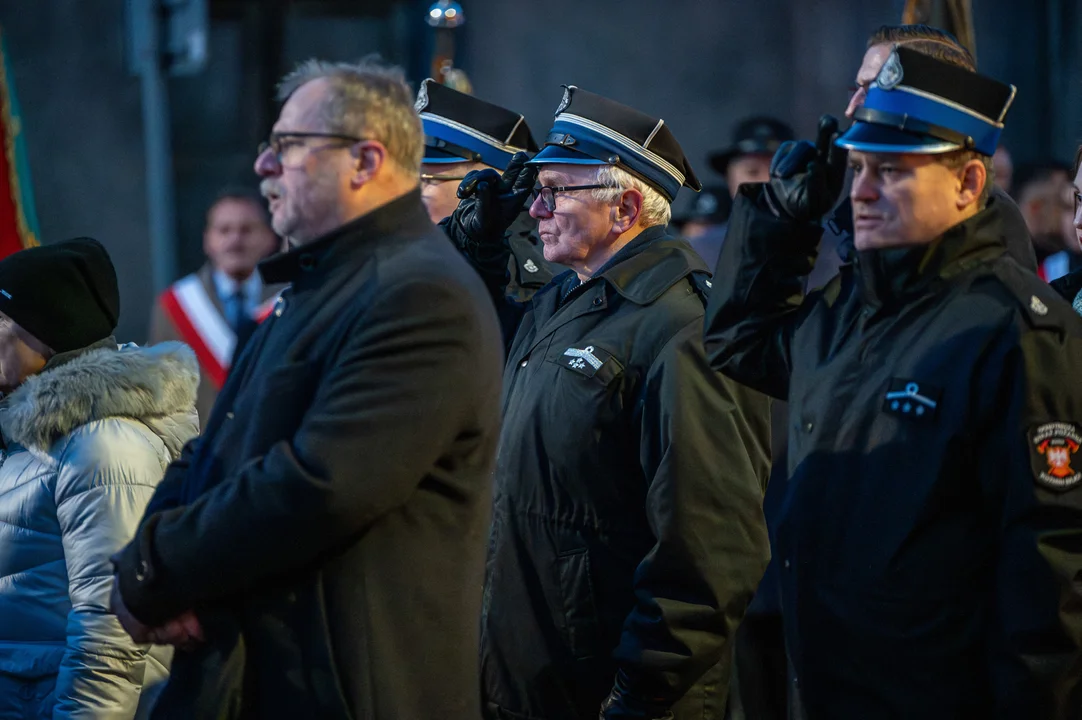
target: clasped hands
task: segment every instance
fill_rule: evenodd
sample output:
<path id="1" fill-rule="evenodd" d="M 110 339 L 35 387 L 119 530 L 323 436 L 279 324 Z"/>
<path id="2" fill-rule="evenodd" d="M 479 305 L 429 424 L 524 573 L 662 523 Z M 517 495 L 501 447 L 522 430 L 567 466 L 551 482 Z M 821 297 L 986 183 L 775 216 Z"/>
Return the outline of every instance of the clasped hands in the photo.
<path id="1" fill-rule="evenodd" d="M 150 643 L 174 646 L 183 650 L 191 650 L 205 641 L 203 629 L 195 613 L 189 610 L 157 627 L 151 627 L 144 624 L 134 616 L 126 606 L 120 593 L 119 578 L 115 576 L 110 598 L 110 611 L 115 614 L 124 629 L 135 642 L 142 644 Z"/>

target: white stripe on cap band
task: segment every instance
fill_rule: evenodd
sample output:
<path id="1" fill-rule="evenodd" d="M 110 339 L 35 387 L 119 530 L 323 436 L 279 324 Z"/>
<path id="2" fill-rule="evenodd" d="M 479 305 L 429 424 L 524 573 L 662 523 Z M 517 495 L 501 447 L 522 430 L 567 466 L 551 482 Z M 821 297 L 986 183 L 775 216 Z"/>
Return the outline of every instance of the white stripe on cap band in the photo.
<path id="1" fill-rule="evenodd" d="M 904 91 L 946 106 L 981 120 L 1000 129 L 1004 127 L 1003 123 L 999 122 L 973 110 L 941 96 L 904 85 L 897 85 L 894 90 Z"/>
<path id="2" fill-rule="evenodd" d="M 504 141 L 505 145 L 509 143 L 518 129 L 524 122 L 524 116 L 520 115 L 518 120 L 508 135 L 506 140 Z"/>
<path id="3" fill-rule="evenodd" d="M 646 139 L 642 146 L 646 150 L 656 135 L 660 130 L 664 124 L 664 120 L 660 118 L 657 124 Z"/>
<path id="4" fill-rule="evenodd" d="M 524 148 L 520 148 L 505 144 L 500 142 L 491 136 L 480 132 L 475 129 L 441 116 L 425 112 L 421 112 L 420 117 L 424 120 L 428 120 L 435 123 L 440 124 L 468 135 L 486 144 L 509 154 L 524 151 Z"/>
<path id="5" fill-rule="evenodd" d="M 1002 125 L 1003 122 L 1008 111 L 1013 104 L 1017 93 L 1017 88 L 1013 84 L 1010 85 L 1011 93 L 997 121 Z"/>
<path id="6" fill-rule="evenodd" d="M 556 117 L 555 122 L 563 121 L 583 127 L 606 137 L 633 152 L 642 156 L 648 161 L 661 168 L 682 186 L 685 181 L 685 176 L 676 167 L 660 156 L 634 142 L 629 138 L 589 119 L 569 113 L 562 113 Z"/>

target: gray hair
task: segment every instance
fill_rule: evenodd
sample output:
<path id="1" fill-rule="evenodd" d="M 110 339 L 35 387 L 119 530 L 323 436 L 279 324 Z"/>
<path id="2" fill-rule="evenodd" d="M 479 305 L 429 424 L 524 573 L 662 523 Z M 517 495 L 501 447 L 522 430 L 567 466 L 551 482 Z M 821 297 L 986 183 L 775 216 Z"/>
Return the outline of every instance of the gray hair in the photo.
<path id="1" fill-rule="evenodd" d="M 412 175 L 419 174 L 424 146 L 422 124 L 414 108 L 414 95 L 401 68 L 385 64 L 378 57 L 370 56 L 355 63 L 331 62 L 312 59 L 303 62 L 282 79 L 278 87 L 278 99 L 284 102 L 302 85 L 320 79 L 327 81 L 329 89 L 320 110 L 327 131 L 378 141 L 385 146 L 391 159 L 403 170 Z"/>
<path id="2" fill-rule="evenodd" d="M 602 189 L 596 189 L 592 191 L 594 198 L 602 202 L 615 202 L 624 189 L 634 189 L 640 192 L 644 198 L 637 225 L 644 227 L 669 224 L 671 217 L 671 205 L 658 191 L 643 181 L 617 166 L 603 165 L 597 170 L 597 183 L 606 187 Z"/>

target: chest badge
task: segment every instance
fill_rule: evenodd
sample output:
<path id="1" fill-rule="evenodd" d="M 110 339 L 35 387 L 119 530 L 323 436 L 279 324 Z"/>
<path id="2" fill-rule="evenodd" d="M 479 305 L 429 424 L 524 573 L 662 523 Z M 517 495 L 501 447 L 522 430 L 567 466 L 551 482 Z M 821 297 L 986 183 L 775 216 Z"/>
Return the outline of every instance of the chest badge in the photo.
<path id="1" fill-rule="evenodd" d="M 883 408 L 886 412 L 918 421 L 932 421 L 937 414 L 942 394 L 941 390 L 924 383 L 911 380 L 893 378 L 886 394 Z"/>
<path id="2" fill-rule="evenodd" d="M 534 273 L 538 272 L 539 268 L 532 258 L 528 258 L 523 265 L 523 267 L 526 271 L 530 273 Z"/>
<path id="3" fill-rule="evenodd" d="M 578 370 L 585 370 L 588 364 L 595 372 L 602 367 L 604 361 L 599 358 L 594 354 L 595 350 L 594 346 L 588 346 L 584 349 L 568 348 L 564 353 L 568 367 Z"/>
<path id="4" fill-rule="evenodd" d="M 1082 435 L 1078 424 L 1069 422 L 1051 422 L 1034 427 L 1030 433 L 1031 463 L 1036 482 L 1047 488 L 1058 491 L 1068 490 L 1082 483 L 1082 471 L 1075 469 L 1073 465 L 1077 462 L 1075 457 L 1082 445 Z"/>

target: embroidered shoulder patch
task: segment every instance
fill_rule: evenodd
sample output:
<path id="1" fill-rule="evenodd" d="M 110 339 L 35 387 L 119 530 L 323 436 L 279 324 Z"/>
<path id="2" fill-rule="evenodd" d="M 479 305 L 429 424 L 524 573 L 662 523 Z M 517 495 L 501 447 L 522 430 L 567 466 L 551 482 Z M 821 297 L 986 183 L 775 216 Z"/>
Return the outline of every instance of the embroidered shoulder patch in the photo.
<path id="1" fill-rule="evenodd" d="M 1082 445 L 1082 430 L 1077 423 L 1067 422 L 1053 422 L 1035 426 L 1030 430 L 1029 437 L 1031 464 L 1037 483 L 1051 490 L 1064 491 L 1075 487 L 1082 483 L 1082 471 L 1075 469 L 1076 455 Z"/>

